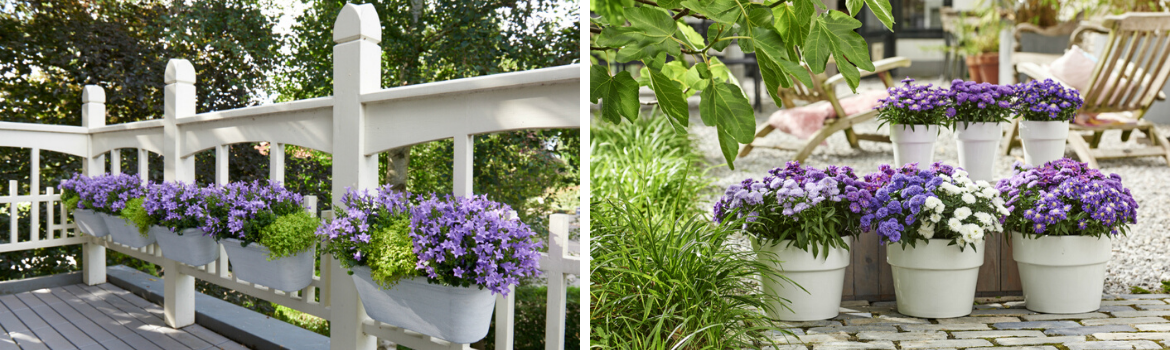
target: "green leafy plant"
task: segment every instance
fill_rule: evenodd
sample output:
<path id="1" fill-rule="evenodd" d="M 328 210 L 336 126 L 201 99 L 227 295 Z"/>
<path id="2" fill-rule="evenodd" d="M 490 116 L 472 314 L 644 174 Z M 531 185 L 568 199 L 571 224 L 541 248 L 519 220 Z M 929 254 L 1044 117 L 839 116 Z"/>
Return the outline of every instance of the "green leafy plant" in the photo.
<path id="1" fill-rule="evenodd" d="M 831 56 L 851 88 L 855 90 L 859 83 L 860 70 L 875 71 L 864 39 L 855 31 L 862 23 L 854 18 L 865 4 L 888 29 L 893 27 L 892 9 L 888 0 L 850 0 L 845 2 L 849 13 L 832 10 L 817 12 L 824 7 L 816 0 L 778 0 L 756 3 L 746 0 L 672 0 L 658 1 L 601 0 L 591 2 L 591 10 L 602 17 L 591 19 L 591 48 L 594 59 L 605 61 L 607 65 L 596 64 L 591 67 L 590 102 L 601 104 L 601 120 L 619 124 L 623 117 L 631 121 L 637 118 L 639 110 L 638 91 L 643 84 L 653 91 L 658 104 L 677 130 L 684 133 L 690 118 L 686 99 L 696 93 L 700 95 L 699 114 L 705 125 L 717 127 L 720 146 L 730 168 L 740 143 L 750 143 L 754 137 L 755 117 L 751 105 L 735 79 L 719 72 L 722 63 L 714 57 L 716 52 L 725 50 L 735 39 L 744 53 L 754 53 L 768 93 L 777 105 L 782 105 L 777 89 L 790 87 L 797 81 L 812 88 L 812 74 L 823 73 Z M 639 61 L 645 68 L 639 81 L 626 71 L 618 71 L 607 64 Z M 683 20 L 687 16 L 716 22 L 709 27 L 705 39 Z"/>
<path id="2" fill-rule="evenodd" d="M 156 221 L 149 215 L 147 213 L 143 206 L 144 198 L 134 198 L 127 202 L 125 210 L 124 208 L 119 215 L 122 219 L 136 227 L 138 231 L 142 236 L 146 236 L 151 226 L 155 225 Z"/>
<path id="3" fill-rule="evenodd" d="M 394 216 L 389 220 L 388 225 L 372 234 L 370 245 L 382 248 L 370 250 L 370 254 L 366 262 L 371 268 L 371 278 L 383 288 L 389 289 L 400 279 L 419 275 L 416 265 L 418 260 L 413 250 L 413 245 L 410 235 L 410 220 L 404 216 Z"/>
<path id="4" fill-rule="evenodd" d="M 317 242 L 315 232 L 319 224 L 319 220 L 305 211 L 300 211 L 295 213 L 277 217 L 274 222 L 260 229 L 260 238 L 258 242 L 269 249 L 268 261 L 295 255 L 305 252 L 314 247 Z"/>

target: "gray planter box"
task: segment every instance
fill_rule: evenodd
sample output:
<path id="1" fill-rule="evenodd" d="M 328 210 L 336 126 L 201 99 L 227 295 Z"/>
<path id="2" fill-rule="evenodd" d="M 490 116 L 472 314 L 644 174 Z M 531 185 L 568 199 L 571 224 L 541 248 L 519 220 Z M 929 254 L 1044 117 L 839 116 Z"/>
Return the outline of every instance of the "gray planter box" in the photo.
<path id="1" fill-rule="evenodd" d="M 194 228 L 181 230 L 181 234 L 176 234 L 169 228 L 158 226 L 152 226 L 149 233 L 156 238 L 164 257 L 182 263 L 193 266 L 201 266 L 215 261 L 219 256 L 219 246 L 212 236 L 207 236 L 203 230 Z"/>
<path id="2" fill-rule="evenodd" d="M 353 278 L 366 312 L 373 319 L 381 322 L 460 344 L 470 344 L 485 338 L 491 323 L 495 302 L 495 298 L 489 290 L 476 287 L 454 287 L 430 284 L 422 277 L 401 280 L 389 290 L 382 290 L 372 279 L 369 267 L 359 266 L 353 268 Z"/>
<path id="3" fill-rule="evenodd" d="M 271 288 L 288 292 L 296 291 L 302 289 L 310 284 L 314 275 L 315 248 L 305 252 L 289 257 L 268 261 L 269 249 L 257 243 L 250 244 L 246 247 L 241 246 L 241 241 L 229 238 L 222 241 L 228 255 L 232 271 L 239 279 Z"/>
<path id="4" fill-rule="evenodd" d="M 109 234 L 109 231 L 103 218 L 99 214 L 87 209 L 74 209 L 73 214 L 74 220 L 81 232 L 89 234 L 96 237 L 103 237 Z"/>
<path id="5" fill-rule="evenodd" d="M 139 233 L 137 228 L 132 224 L 126 221 L 121 217 L 104 214 L 98 214 L 103 217 L 110 234 L 115 242 L 124 245 L 134 248 L 142 248 L 155 242 L 155 237 L 150 232 L 145 236 Z"/>

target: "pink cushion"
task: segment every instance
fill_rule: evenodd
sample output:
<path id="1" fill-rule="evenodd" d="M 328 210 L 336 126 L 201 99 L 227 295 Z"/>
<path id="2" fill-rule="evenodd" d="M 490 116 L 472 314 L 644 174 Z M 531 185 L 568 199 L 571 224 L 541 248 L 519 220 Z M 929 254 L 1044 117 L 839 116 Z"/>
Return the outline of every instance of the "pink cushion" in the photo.
<path id="1" fill-rule="evenodd" d="M 826 119 L 836 116 L 831 104 L 822 102 L 799 107 L 781 109 L 773 114 L 768 121 L 775 129 L 795 136 L 801 139 L 806 139 L 810 137 L 823 127 Z M 840 101 L 843 109 L 848 116 L 854 115 L 871 110 L 878 105 L 878 101 L 889 96 L 887 90 L 875 90 L 848 97 Z"/>
<path id="2" fill-rule="evenodd" d="M 1053 77 L 1082 92 L 1086 91 L 1094 69 L 1096 65 L 1096 59 L 1091 55 L 1085 52 L 1075 44 L 1063 55 L 1050 64 L 1049 70 Z"/>

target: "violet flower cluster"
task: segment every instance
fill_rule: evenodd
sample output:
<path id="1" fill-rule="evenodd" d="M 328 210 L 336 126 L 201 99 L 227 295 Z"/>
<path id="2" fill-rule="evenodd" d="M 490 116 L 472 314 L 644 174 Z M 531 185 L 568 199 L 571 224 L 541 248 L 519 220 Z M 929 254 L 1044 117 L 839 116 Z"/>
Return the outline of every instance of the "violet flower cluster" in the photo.
<path id="1" fill-rule="evenodd" d="M 71 179 L 63 181 L 60 186 L 63 191 L 63 196 L 71 196 L 75 194 L 79 199 L 76 209 L 90 209 L 94 211 L 111 215 L 117 215 L 124 209 L 128 201 L 144 196 L 144 190 L 141 179 L 137 175 L 125 174 L 105 174 L 93 177 L 87 177 L 76 173 Z"/>
<path id="2" fill-rule="evenodd" d="M 964 171 L 936 161 L 929 169 L 920 170 L 915 162 L 896 169 L 888 165 L 879 166 L 879 171 L 865 176 L 866 182 L 878 185 L 873 203 L 861 220 L 861 226 L 869 228 L 880 236 L 883 242 L 897 242 L 913 246 L 916 242 L 936 238 L 949 239 L 961 249 L 978 243 L 989 233 L 1002 231 L 1000 216 L 1008 214 L 997 191 L 984 181 L 972 182 Z"/>
<path id="3" fill-rule="evenodd" d="M 228 238 L 240 239 L 247 243 L 258 241 L 260 230 L 276 221 L 278 217 L 303 211 L 303 197 L 284 188 L 278 181 L 255 181 L 251 182 L 234 182 L 204 193 L 210 215 L 219 221 L 203 230 L 219 239 Z"/>
<path id="4" fill-rule="evenodd" d="M 157 184 L 153 183 L 147 185 L 143 204 L 143 208 L 158 226 L 166 227 L 175 233 L 181 235 L 183 230 L 195 228 L 203 230 L 205 235 L 209 235 L 212 230 L 220 225 L 220 220 L 212 216 L 208 211 L 206 198 L 217 195 L 218 191 L 213 187 L 200 187 L 194 184 L 167 182 Z"/>
<path id="5" fill-rule="evenodd" d="M 915 79 L 907 78 L 902 81 L 905 85 L 888 88 L 889 97 L 879 100 L 878 113 L 877 117 L 883 124 L 888 123 L 907 125 L 940 125 L 944 123 L 944 114 L 951 103 L 948 93 L 942 89 L 935 87 L 931 84 L 917 85 L 911 84 Z"/>
<path id="6" fill-rule="evenodd" d="M 538 275 L 539 248 L 543 245 L 534 239 L 535 233 L 517 218 L 515 212 L 507 205 L 488 200 L 483 196 L 459 197 L 447 196 L 440 198 L 432 196 L 411 208 L 411 236 L 418 261 L 417 267 L 433 282 L 438 281 L 445 285 L 462 286 L 476 285 L 506 296 L 510 285 L 519 284 L 520 278 Z"/>
<path id="7" fill-rule="evenodd" d="M 849 167 L 830 166 L 823 170 L 812 167 L 803 167 L 797 162 L 788 162 L 785 167 L 774 168 L 760 181 L 749 179 L 729 187 L 713 208 L 715 223 L 726 224 L 743 222 L 743 229 L 764 243 L 793 240 L 794 246 L 813 253 L 830 248 L 844 246 L 844 242 L 840 237 L 859 233 L 858 220 L 872 199 L 866 184 L 857 177 Z"/>
<path id="8" fill-rule="evenodd" d="M 1015 95 L 1015 90 L 1013 86 L 998 85 L 987 83 L 978 83 L 956 79 L 947 91 L 947 95 L 953 102 L 953 107 L 947 107 L 945 114 L 952 122 L 952 126 L 958 123 L 985 122 L 993 123 L 1000 122 L 1006 122 L 1013 111 L 1012 105 Z"/>
<path id="9" fill-rule="evenodd" d="M 996 186 L 1007 200 L 1007 205 L 1013 209 L 1007 220 L 1008 228 L 1026 235 L 1082 235 L 1098 237 L 1107 234 L 1124 234 L 1130 224 L 1135 224 L 1138 206 L 1129 189 L 1123 186 L 1119 175 L 1113 174 L 1106 176 L 1098 170 L 1089 168 L 1087 164 L 1066 158 L 1061 158 L 1036 167 L 1031 167 L 1017 162 L 1012 177 L 1001 180 Z"/>
<path id="10" fill-rule="evenodd" d="M 368 189 L 361 192 L 348 188 L 341 201 L 344 210 L 338 210 L 336 219 L 322 222 L 315 233 L 330 245 L 326 249 L 331 252 L 347 267 L 367 265 L 367 259 L 372 253 L 367 249 L 378 249 L 382 247 L 369 247 L 374 233 L 392 226 L 395 220 L 408 220 L 410 204 L 406 196 L 387 185 L 379 188 L 376 194 L 372 195 Z"/>
<path id="11" fill-rule="evenodd" d="M 1083 103 L 1082 98 L 1077 90 L 1070 87 L 1068 88 L 1051 79 L 1040 81 L 1034 80 L 1015 85 L 1017 98 L 1013 107 L 1019 116 L 1026 120 L 1033 121 L 1067 121 L 1072 120 Z"/>

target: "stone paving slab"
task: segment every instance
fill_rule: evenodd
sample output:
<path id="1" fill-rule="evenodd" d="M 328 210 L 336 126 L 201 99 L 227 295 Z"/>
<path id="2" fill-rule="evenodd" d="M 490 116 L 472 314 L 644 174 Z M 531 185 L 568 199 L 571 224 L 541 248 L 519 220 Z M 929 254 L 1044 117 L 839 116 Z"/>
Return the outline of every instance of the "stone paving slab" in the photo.
<path id="1" fill-rule="evenodd" d="M 775 340 L 786 345 L 775 350 L 894 349 L 960 349 L 1039 350 L 1136 349 L 1170 349 L 1170 299 L 1163 295 L 1105 295 L 1100 310 L 1077 314 L 1044 314 L 1027 310 L 1022 298 L 976 298 L 979 305 L 970 316 L 944 319 L 924 319 L 899 314 L 895 302 L 877 302 L 851 301 L 843 305 L 840 316 L 831 320 L 786 323 L 797 336 Z"/>

